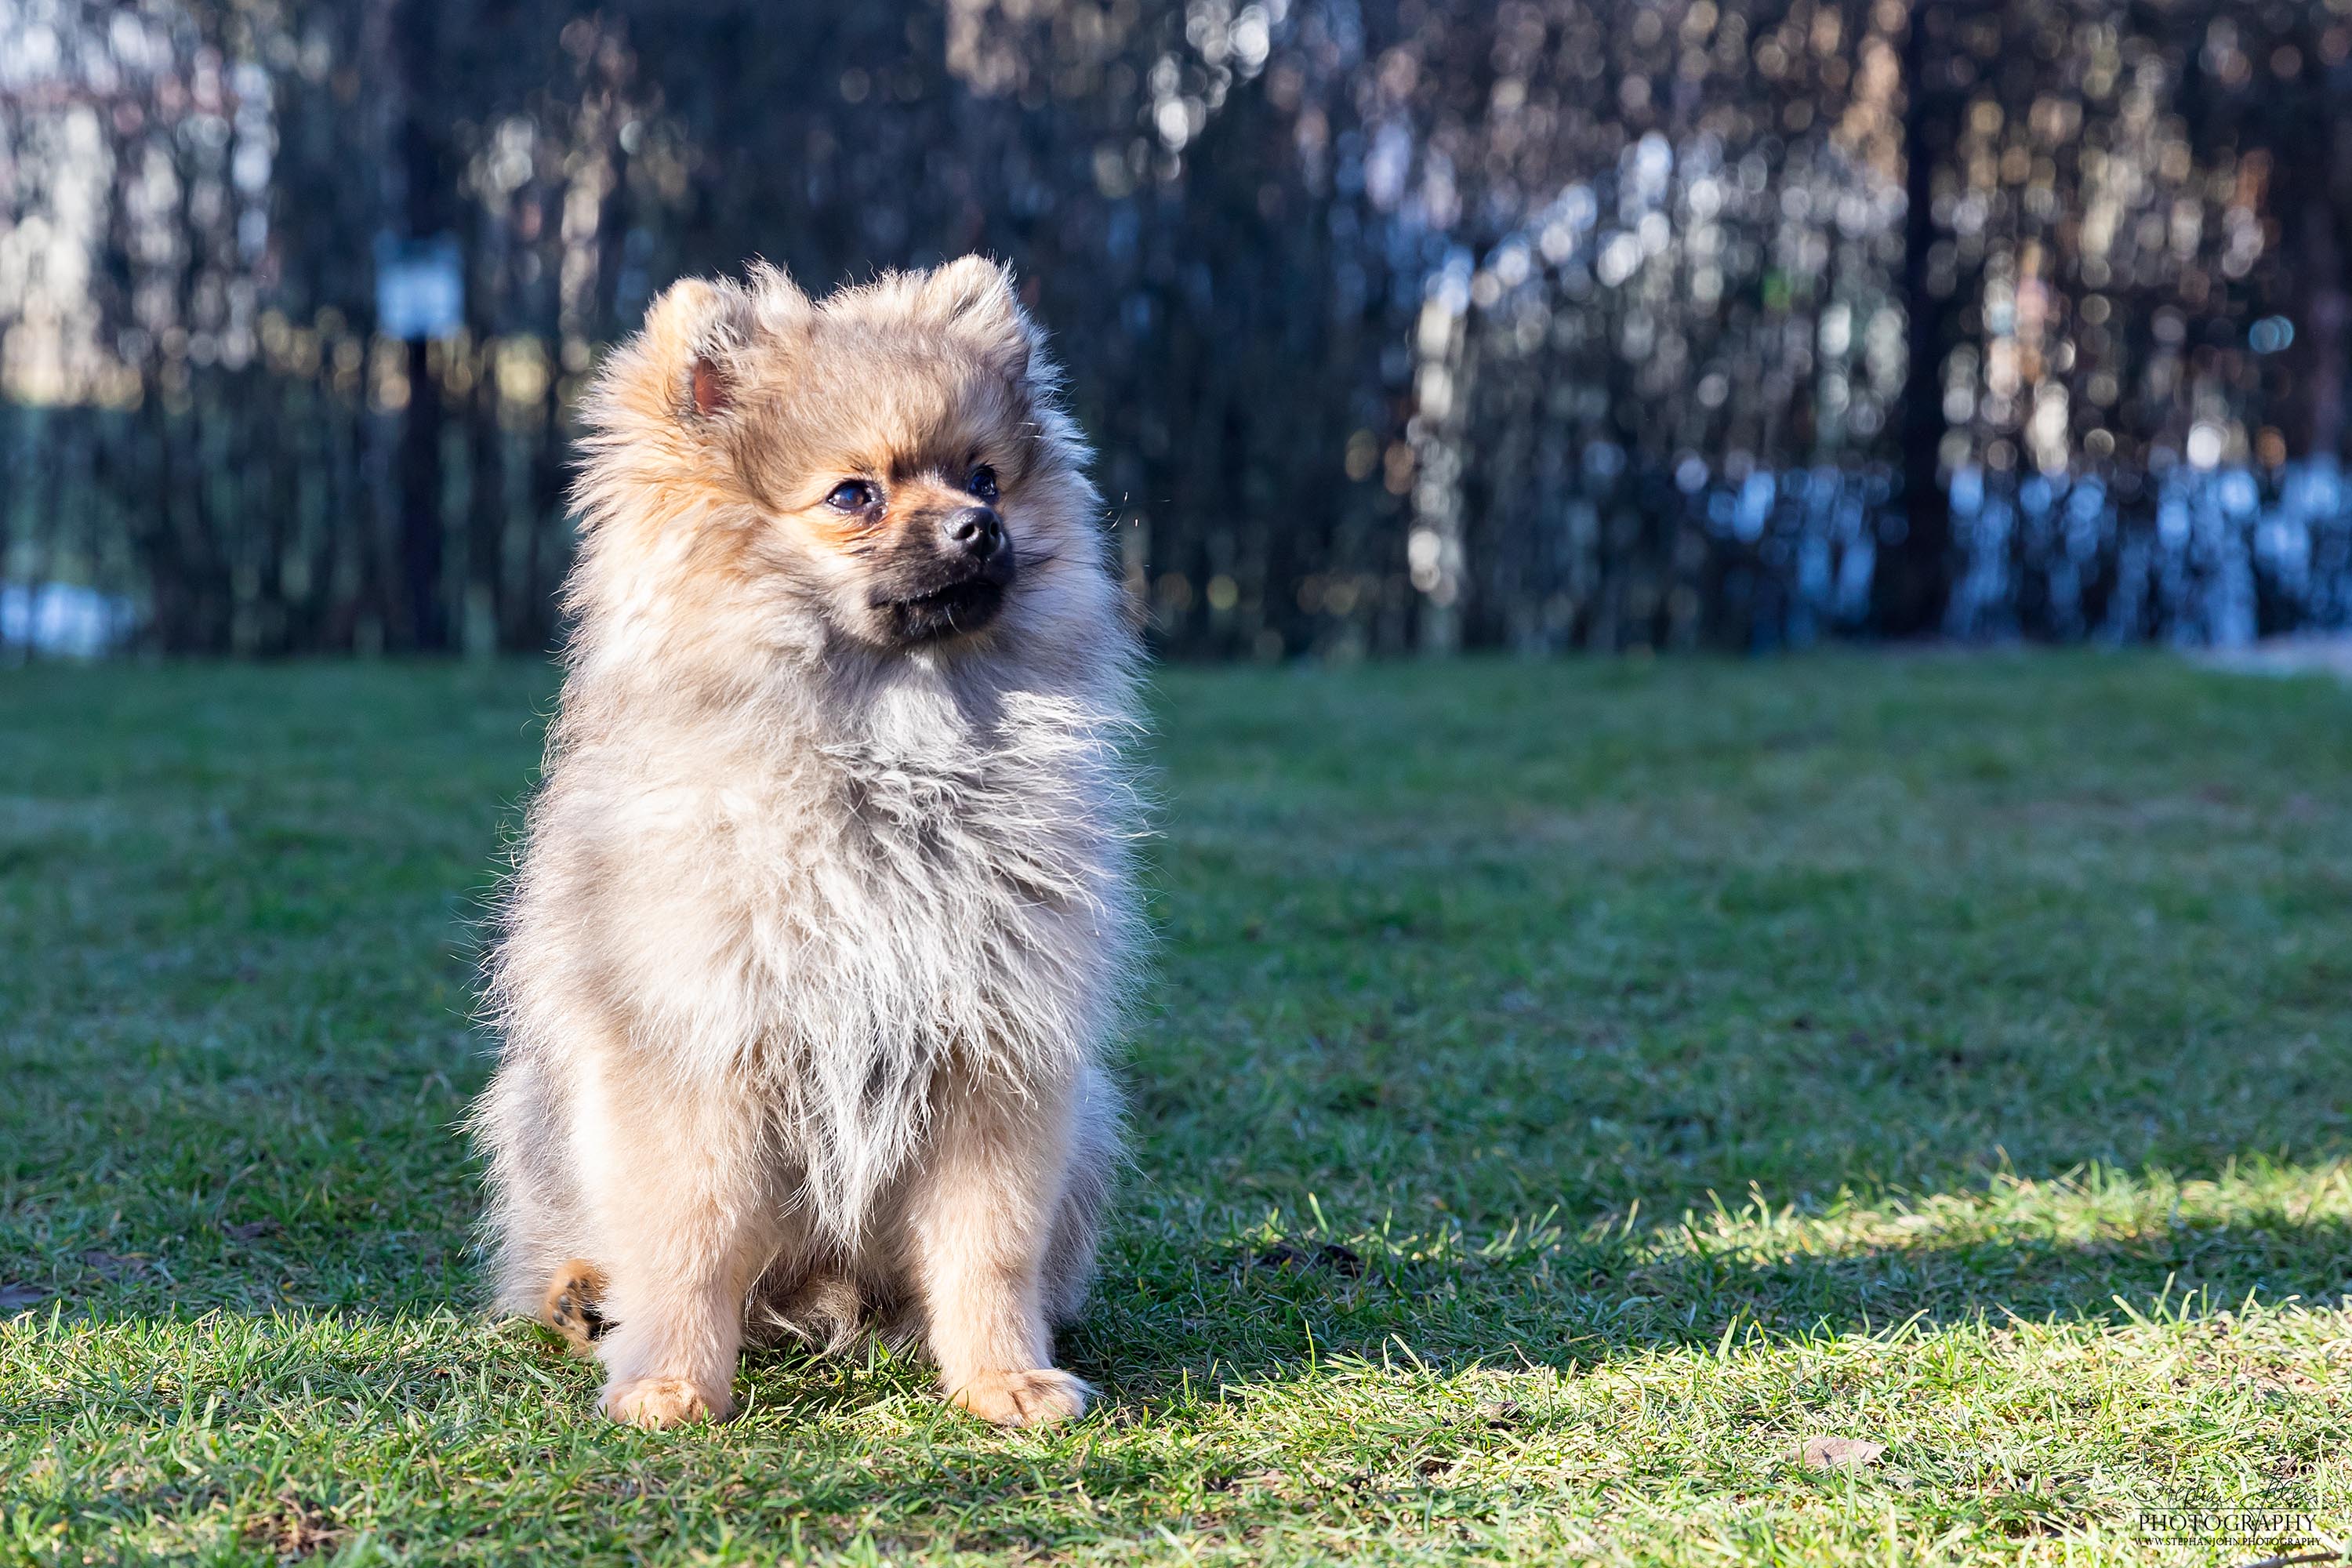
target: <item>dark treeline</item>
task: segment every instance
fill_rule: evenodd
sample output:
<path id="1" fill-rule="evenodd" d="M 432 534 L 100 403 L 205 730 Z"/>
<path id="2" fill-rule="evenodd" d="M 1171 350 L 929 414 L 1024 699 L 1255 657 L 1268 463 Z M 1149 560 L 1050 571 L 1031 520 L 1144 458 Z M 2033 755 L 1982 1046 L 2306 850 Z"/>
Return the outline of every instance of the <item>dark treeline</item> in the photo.
<path id="1" fill-rule="evenodd" d="M 570 408 L 597 356 L 669 278 L 768 256 L 814 288 L 975 249 L 1011 258 L 1071 369 L 1076 410 L 1099 444 L 1108 538 L 1171 650 L 1201 654 L 1771 645 L 1839 632 L 2217 637 L 2351 617 L 2352 499 L 2339 484 L 2352 187 L 2352 0 L 949 0 L 943 7 L 700 0 L 584 8 L 551 0 L 22 0 L 0 16 L 0 581 L 85 583 L 129 596 L 148 645 L 193 651 L 545 647 L 570 538 L 562 500 Z M 463 299 L 445 330 L 394 336 L 378 282 L 449 238 Z"/>

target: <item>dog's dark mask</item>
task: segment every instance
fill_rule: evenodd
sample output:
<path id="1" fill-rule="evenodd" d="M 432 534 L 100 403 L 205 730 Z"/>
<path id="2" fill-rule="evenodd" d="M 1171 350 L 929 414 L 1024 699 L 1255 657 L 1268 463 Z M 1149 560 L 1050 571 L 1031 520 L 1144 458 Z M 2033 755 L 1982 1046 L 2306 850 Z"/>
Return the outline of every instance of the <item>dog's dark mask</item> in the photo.
<path id="1" fill-rule="evenodd" d="M 890 636 L 906 647 L 977 632 L 995 618 L 1018 574 L 1018 558 L 1001 514 L 992 506 L 969 505 L 928 509 L 907 519 L 888 556 L 879 563 L 868 599 Z"/>

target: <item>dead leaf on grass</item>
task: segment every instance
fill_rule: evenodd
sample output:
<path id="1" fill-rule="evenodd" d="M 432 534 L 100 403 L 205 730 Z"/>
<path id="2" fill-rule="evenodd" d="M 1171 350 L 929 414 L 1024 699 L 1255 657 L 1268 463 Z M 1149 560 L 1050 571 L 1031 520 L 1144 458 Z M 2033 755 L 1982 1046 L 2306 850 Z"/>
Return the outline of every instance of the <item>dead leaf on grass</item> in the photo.
<path id="1" fill-rule="evenodd" d="M 1866 1440 L 1838 1436 L 1815 1436 L 1806 1440 L 1801 1451 L 1801 1461 L 1806 1468 L 1818 1470 L 1865 1468 L 1874 1463 L 1885 1451 L 1885 1444 Z"/>

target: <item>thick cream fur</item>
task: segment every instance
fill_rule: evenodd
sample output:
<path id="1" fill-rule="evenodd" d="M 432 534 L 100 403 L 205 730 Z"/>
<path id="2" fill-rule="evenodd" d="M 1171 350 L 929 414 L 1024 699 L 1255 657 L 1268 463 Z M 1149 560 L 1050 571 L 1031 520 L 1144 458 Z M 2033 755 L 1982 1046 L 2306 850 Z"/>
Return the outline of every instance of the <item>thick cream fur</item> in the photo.
<path id="1" fill-rule="evenodd" d="M 896 1322 L 937 1360 L 945 1393 L 992 1420 L 1047 1420 L 1083 1408 L 1085 1385 L 1051 1367 L 1048 1324 L 1081 1303 L 1115 1154 L 1116 1100 L 1101 1061 L 1126 1000 L 1139 931 L 1129 858 L 1140 817 L 1123 746 L 1134 724 L 1137 647 L 1107 562 L 1081 438 L 1056 404 L 1055 374 L 1001 268 L 974 258 L 810 300 L 778 272 L 674 286 L 602 373 L 589 399 L 567 677 L 488 967 L 488 999 L 503 1052 L 475 1122 L 490 1161 L 490 1237 L 501 1304 L 533 1312 L 568 1259 L 603 1274 L 607 1413 L 654 1426 L 724 1414 L 746 1322 L 841 1340 L 849 1316 Z M 865 541 L 845 536 L 818 500 L 842 477 L 887 468 L 900 493 L 954 489 L 965 452 L 984 451 L 1003 479 L 1000 511 L 1023 566 L 1000 614 L 983 631 L 948 643 L 894 648 L 866 621 Z M 708 413 L 696 404 L 696 361 L 727 395 Z"/>

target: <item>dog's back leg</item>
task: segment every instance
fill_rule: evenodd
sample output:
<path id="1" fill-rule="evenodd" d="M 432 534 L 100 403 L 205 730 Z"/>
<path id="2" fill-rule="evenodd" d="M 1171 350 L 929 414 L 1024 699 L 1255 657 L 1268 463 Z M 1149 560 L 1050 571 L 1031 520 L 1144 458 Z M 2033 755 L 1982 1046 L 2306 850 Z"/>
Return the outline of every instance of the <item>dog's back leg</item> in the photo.
<path id="1" fill-rule="evenodd" d="M 602 1308 L 609 1286 L 603 1271 L 587 1259 L 572 1258 L 562 1263 L 549 1285 L 537 1317 L 539 1321 L 563 1338 L 576 1355 L 593 1356 L 595 1343 L 612 1326 Z"/>

